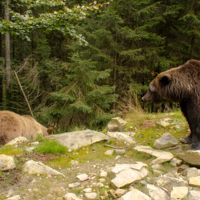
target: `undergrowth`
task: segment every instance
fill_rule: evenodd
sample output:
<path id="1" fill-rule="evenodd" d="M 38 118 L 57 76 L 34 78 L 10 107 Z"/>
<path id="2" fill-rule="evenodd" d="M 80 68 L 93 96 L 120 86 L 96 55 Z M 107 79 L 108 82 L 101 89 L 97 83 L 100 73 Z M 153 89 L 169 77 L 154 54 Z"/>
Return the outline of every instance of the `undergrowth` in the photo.
<path id="1" fill-rule="evenodd" d="M 36 152 L 41 153 L 45 153 L 58 154 L 62 154 L 67 153 L 68 150 L 67 147 L 64 146 L 60 144 L 53 140 L 54 141 L 47 140 L 43 140 L 40 144 L 35 150 Z"/>

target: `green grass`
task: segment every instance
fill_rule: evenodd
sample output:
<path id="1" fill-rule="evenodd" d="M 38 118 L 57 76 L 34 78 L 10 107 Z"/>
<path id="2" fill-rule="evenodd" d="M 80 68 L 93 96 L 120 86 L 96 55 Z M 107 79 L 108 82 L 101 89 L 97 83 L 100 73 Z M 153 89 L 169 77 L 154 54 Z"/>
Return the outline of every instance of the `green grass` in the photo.
<path id="1" fill-rule="evenodd" d="M 59 154 L 63 154 L 67 153 L 68 150 L 67 147 L 64 146 L 60 144 L 53 140 L 53 141 L 48 140 L 44 140 L 44 141 L 40 143 L 40 145 L 34 150 L 39 153 L 44 153 Z"/>
<path id="2" fill-rule="evenodd" d="M 0 154 L 4 154 L 9 156 L 12 155 L 21 155 L 25 152 L 21 149 L 16 147 L 14 147 L 10 145 L 6 146 L 4 146 L 0 148 Z"/>

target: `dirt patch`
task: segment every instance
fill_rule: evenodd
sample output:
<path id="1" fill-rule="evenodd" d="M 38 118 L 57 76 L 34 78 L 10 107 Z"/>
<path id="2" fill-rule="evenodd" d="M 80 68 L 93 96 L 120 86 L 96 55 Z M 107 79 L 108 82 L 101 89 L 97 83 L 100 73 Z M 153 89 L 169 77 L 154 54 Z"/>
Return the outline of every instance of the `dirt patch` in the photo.
<path id="1" fill-rule="evenodd" d="M 146 120 L 143 122 L 143 126 L 140 128 L 145 129 L 149 129 L 151 127 L 155 127 L 156 125 L 156 124 L 155 120 Z"/>

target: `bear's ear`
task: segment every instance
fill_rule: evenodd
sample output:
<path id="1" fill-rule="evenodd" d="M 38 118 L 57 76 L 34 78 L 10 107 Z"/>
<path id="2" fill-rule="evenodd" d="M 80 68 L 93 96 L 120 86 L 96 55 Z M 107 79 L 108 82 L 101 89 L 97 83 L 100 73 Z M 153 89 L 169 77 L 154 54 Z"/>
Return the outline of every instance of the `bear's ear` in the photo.
<path id="1" fill-rule="evenodd" d="M 164 74 L 160 80 L 160 82 L 161 86 L 165 86 L 169 84 L 171 80 L 170 76 L 167 74 L 165 74 L 165 76 Z"/>

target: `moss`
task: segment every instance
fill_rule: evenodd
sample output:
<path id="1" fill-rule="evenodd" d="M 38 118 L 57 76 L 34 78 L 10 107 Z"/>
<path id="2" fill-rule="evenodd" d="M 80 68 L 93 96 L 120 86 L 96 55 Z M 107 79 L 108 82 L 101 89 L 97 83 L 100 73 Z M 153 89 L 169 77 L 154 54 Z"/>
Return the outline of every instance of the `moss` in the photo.
<path id="1" fill-rule="evenodd" d="M 23 155 L 24 151 L 23 149 L 15 147 L 8 145 L 9 146 L 4 146 L 0 148 L 0 154 L 4 154 L 9 156 L 14 155 Z"/>

